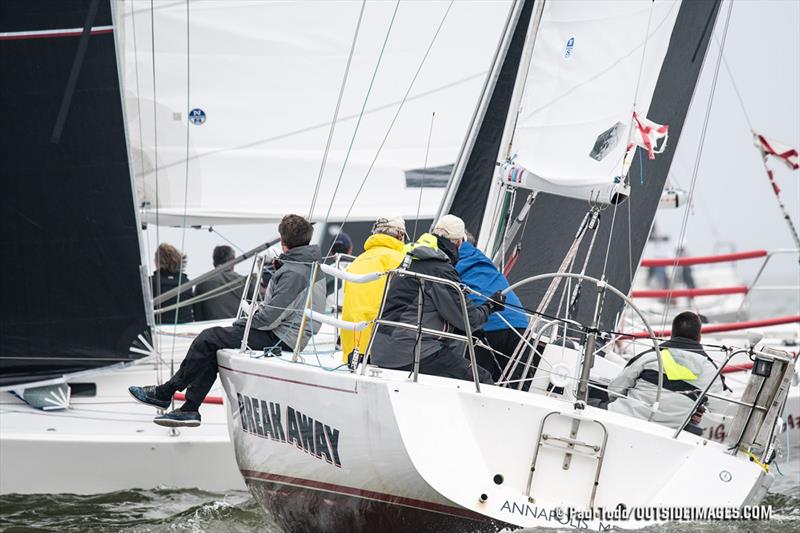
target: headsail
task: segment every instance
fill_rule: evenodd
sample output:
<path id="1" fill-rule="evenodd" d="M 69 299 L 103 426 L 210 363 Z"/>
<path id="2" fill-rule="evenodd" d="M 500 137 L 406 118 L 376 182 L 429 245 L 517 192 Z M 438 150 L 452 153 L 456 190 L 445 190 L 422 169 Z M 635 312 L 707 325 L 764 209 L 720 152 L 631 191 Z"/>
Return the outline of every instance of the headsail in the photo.
<path id="1" fill-rule="evenodd" d="M 535 37 L 530 65 L 509 151 L 511 159 L 504 176 L 507 182 L 533 190 L 606 203 L 614 201 L 614 195 L 625 194 L 626 154 L 639 137 L 649 143 L 649 135 L 644 133 L 651 99 L 678 12 L 678 1 L 627 0 L 619 1 L 545 1 L 538 32 Z"/>
<path id="2" fill-rule="evenodd" d="M 510 273 L 512 282 L 532 275 L 557 272 L 589 207 L 585 198 L 608 202 L 619 185 L 614 178 L 624 175 L 624 157 L 630 143 L 634 112 L 658 126 L 669 125 L 670 145 L 652 160 L 646 150 L 631 148 L 630 199 L 602 214 L 597 236 L 596 252 L 588 260 L 585 274 L 599 278 L 603 276 L 623 292 L 628 291 L 654 217 L 708 45 L 720 3 L 709 1 L 685 2 L 666 0 L 635 2 L 560 2 L 554 0 L 545 4 L 519 117 L 509 156 L 517 155 L 513 162 L 540 191 L 515 243 L 520 252 Z M 517 292 L 528 306 L 536 306 L 546 292 L 545 284 L 522 286 Z M 623 302 L 608 301 L 603 309 L 601 328 L 613 328 Z M 486 213 L 479 241 L 481 245 L 501 237 L 490 213 Z M 487 201 L 492 209 L 509 190 L 496 182 Z M 574 318 L 587 322 L 593 307 L 579 303 Z M 616 69 L 626 82 L 618 86 L 614 80 L 604 80 L 604 73 Z M 583 52 L 599 64 L 586 63 L 579 75 L 575 73 Z M 600 20 L 605 5 L 620 20 Z M 527 203 L 518 201 L 513 213 L 514 217 Z M 616 49 L 613 61 L 602 54 Z M 596 89 L 580 82 L 598 82 Z M 594 19 L 593 24 L 584 24 L 583 15 L 589 20 Z M 501 165 L 505 155 L 502 151 L 497 160 Z M 620 209 L 618 216 L 612 217 L 612 209 Z M 558 298 L 547 311 L 554 312 Z"/>
<path id="3" fill-rule="evenodd" d="M 110 3 L 86 1 L 50 3 L 44 11 L 38 2 L 6 2 L 0 9 L 0 67 L 0 106 L 4 114 L 0 152 L 3 169 L 3 193 L 0 197 L 0 247 L 4 251 L 0 280 L 0 386 L 37 381 L 142 357 L 129 351 L 137 336 L 147 330 L 138 232 L 126 145 Z"/>

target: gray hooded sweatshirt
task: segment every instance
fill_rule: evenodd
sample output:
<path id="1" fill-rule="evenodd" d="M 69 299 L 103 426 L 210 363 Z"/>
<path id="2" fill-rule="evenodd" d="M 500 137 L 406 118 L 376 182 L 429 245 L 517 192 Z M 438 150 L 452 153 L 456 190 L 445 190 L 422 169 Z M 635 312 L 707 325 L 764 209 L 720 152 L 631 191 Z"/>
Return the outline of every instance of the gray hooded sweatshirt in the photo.
<path id="1" fill-rule="evenodd" d="M 302 313 L 307 299 L 312 263 L 321 261 L 321 253 L 318 245 L 306 245 L 293 248 L 278 258 L 282 264 L 276 271 L 268 283 L 265 299 L 253 318 L 251 327 L 260 330 L 268 330 L 274 332 L 278 338 L 290 347 L 294 348 L 300 328 Z M 326 297 L 326 286 L 324 274 L 318 270 L 312 293 L 311 308 L 320 313 L 324 312 Z M 313 334 L 319 331 L 321 324 L 312 322 L 309 318 L 306 322 L 300 348 L 304 349 Z M 240 319 L 237 323 L 244 324 L 246 320 Z"/>

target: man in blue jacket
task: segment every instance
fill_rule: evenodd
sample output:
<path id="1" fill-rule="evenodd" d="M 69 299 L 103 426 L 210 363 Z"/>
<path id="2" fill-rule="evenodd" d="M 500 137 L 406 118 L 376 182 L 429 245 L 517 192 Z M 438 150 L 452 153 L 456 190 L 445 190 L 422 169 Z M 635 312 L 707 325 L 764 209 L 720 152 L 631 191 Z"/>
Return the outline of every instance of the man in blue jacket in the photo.
<path id="1" fill-rule="evenodd" d="M 525 314 L 518 310 L 522 308 L 521 300 L 511 291 L 506 294 L 505 310 L 490 315 L 483 328 L 485 339 L 493 349 L 505 355 L 505 358 L 482 348 L 476 348 L 476 359 L 480 366 L 491 372 L 493 379 L 497 382 L 502 371 L 528 325 L 528 320 Z M 455 266 L 462 282 L 472 289 L 484 295 L 490 295 L 509 287 L 509 282 L 488 257 L 475 247 L 469 234 L 459 249 L 459 259 Z M 470 297 L 477 306 L 484 302 L 486 298 L 471 293 Z"/>

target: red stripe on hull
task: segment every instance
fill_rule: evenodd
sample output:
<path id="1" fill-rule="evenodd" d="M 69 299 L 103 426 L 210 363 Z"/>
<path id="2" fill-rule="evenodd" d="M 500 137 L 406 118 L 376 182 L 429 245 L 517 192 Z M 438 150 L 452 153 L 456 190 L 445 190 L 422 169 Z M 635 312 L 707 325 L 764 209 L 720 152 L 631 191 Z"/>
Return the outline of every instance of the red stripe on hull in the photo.
<path id="1" fill-rule="evenodd" d="M 509 526 L 464 509 L 428 502 L 309 480 L 243 470 L 242 474 L 255 499 L 271 514 L 281 528 L 288 532 L 306 533 L 339 531 L 372 533 L 417 532 L 495 532 Z"/>
<path id="2" fill-rule="evenodd" d="M 357 390 L 345 389 L 312 383 L 300 381 L 269 375 L 233 369 L 220 364 L 218 367 L 234 373 L 243 374 L 272 380 L 279 381 L 312 387 L 319 388 L 352 394 L 357 394 Z"/>

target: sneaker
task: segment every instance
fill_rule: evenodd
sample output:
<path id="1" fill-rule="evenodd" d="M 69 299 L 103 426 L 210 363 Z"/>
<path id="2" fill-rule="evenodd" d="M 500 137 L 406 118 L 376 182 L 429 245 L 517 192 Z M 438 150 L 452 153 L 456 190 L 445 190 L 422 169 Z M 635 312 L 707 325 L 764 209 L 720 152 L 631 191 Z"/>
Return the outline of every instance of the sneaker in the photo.
<path id="1" fill-rule="evenodd" d="M 168 427 L 196 427 L 200 425 L 202 419 L 198 411 L 184 411 L 180 409 L 177 409 L 154 418 L 153 422 L 158 425 Z"/>
<path id="2" fill-rule="evenodd" d="M 159 398 L 156 393 L 156 386 L 131 386 L 128 390 L 131 396 L 136 400 L 144 404 L 159 408 L 160 409 L 167 409 L 171 404 L 171 398 L 166 400 Z"/>

